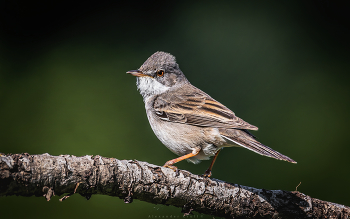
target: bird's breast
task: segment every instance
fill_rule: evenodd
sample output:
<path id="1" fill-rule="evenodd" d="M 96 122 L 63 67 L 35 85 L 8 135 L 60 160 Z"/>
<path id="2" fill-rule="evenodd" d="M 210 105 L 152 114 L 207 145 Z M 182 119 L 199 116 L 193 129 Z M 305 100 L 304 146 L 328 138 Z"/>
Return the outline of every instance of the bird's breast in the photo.
<path id="1" fill-rule="evenodd" d="M 156 115 L 154 110 L 146 107 L 147 116 L 152 129 L 155 134 L 160 141 L 170 150 L 176 154 L 180 156 L 191 153 L 193 149 L 200 147 L 206 156 L 213 156 L 217 150 L 217 149 L 222 147 L 226 142 L 221 136 L 219 132 L 216 128 L 195 126 L 187 124 L 165 121 L 161 119 Z"/>

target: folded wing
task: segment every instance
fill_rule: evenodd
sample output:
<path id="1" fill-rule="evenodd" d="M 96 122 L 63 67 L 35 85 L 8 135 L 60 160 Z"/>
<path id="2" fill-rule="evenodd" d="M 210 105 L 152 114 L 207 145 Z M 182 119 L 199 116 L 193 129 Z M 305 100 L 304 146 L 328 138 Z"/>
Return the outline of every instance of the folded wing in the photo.
<path id="1" fill-rule="evenodd" d="M 184 123 L 197 126 L 221 128 L 232 128 L 254 130 L 258 130 L 258 128 L 246 122 L 238 117 L 229 109 L 202 91 L 196 88 L 196 92 L 186 93 L 186 88 L 179 93 L 175 94 L 165 94 L 158 96 L 154 103 L 154 108 L 160 119 L 172 122 Z"/>

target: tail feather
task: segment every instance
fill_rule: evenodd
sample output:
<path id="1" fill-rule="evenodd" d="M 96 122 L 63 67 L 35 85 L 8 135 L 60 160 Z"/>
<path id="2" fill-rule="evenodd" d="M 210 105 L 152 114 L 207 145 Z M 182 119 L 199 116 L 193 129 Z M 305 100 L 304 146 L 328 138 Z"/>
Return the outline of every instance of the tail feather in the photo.
<path id="1" fill-rule="evenodd" d="M 259 154 L 277 159 L 287 161 L 293 163 L 297 163 L 297 162 L 290 158 L 268 147 L 257 141 L 250 135 L 242 130 L 236 129 L 219 129 L 221 136 L 223 137 L 230 142 L 255 152 Z"/>

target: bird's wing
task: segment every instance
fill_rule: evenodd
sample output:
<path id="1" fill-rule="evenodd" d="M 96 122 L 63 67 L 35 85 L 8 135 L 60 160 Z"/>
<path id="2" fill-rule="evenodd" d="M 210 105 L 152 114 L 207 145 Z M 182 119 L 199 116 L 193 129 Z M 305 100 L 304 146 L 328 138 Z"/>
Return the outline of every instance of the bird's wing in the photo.
<path id="1" fill-rule="evenodd" d="M 219 129 L 219 131 L 222 137 L 236 145 L 240 146 L 255 152 L 259 154 L 277 159 L 287 161 L 292 163 L 296 163 L 295 161 L 288 157 L 264 145 L 256 140 L 248 133 L 238 129 Z"/>
<path id="2" fill-rule="evenodd" d="M 189 90 L 185 88 L 177 92 L 171 92 L 160 95 L 155 99 L 153 106 L 156 114 L 160 119 L 171 122 L 183 123 L 197 126 L 223 128 L 232 128 L 253 130 L 257 130 L 258 128 L 244 121 L 238 117 L 229 109 L 222 104 L 212 98 L 207 94 L 200 90 L 192 86 Z"/>

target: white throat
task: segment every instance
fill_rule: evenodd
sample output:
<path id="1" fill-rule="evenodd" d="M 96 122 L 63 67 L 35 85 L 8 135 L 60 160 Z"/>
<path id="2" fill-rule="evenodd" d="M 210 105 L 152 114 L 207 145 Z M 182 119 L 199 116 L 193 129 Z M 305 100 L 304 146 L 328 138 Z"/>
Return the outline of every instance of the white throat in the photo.
<path id="1" fill-rule="evenodd" d="M 154 95 L 160 94 L 166 92 L 170 87 L 164 85 L 152 78 L 147 76 L 145 77 L 138 77 L 137 80 L 136 84 L 138 89 L 140 93 L 144 99 L 149 96 Z"/>

